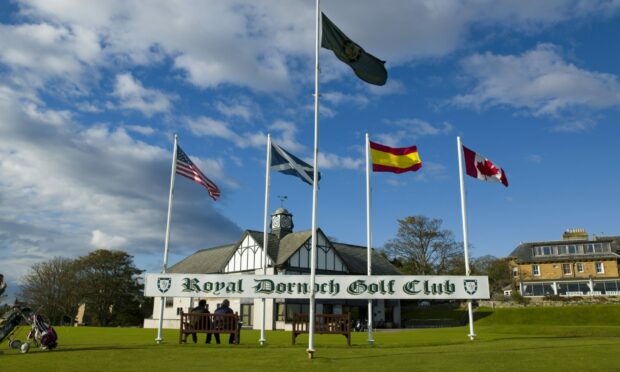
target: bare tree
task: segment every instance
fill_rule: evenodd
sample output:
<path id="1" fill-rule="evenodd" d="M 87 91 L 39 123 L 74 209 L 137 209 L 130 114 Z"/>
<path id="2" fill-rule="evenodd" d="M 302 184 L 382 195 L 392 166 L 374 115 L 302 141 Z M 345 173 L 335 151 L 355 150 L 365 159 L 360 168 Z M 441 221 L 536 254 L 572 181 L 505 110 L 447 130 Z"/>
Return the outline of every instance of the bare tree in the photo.
<path id="1" fill-rule="evenodd" d="M 22 279 L 22 283 L 20 296 L 27 303 L 50 318 L 50 321 L 55 324 L 62 323 L 64 318 L 74 319 L 82 299 L 75 262 L 69 259 L 60 257 L 56 257 L 48 261 L 39 263 L 33 265 L 30 270 Z"/>
<path id="2" fill-rule="evenodd" d="M 460 250 L 459 245 L 455 242 L 451 231 L 441 229 L 442 219 L 430 219 L 425 216 L 410 216 L 398 221 L 399 225 L 397 237 L 387 242 L 384 249 L 389 259 L 397 265 L 405 273 L 422 275 L 441 274 L 450 270 L 452 261 L 459 256 Z"/>

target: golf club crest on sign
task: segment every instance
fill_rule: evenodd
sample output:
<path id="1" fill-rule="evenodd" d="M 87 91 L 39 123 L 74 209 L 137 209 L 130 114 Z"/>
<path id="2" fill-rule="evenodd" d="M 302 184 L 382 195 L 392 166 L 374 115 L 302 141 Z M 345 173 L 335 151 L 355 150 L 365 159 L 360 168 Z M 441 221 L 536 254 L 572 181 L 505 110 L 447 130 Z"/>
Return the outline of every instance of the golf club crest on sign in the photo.
<path id="1" fill-rule="evenodd" d="M 473 279 L 468 279 L 464 280 L 464 288 L 466 293 L 470 295 L 474 295 L 477 292 L 478 286 L 477 280 Z"/>
<path id="2" fill-rule="evenodd" d="M 159 291 L 163 294 L 167 292 L 171 287 L 171 278 L 167 277 L 162 277 L 164 278 L 158 278 L 157 283 L 157 287 Z"/>

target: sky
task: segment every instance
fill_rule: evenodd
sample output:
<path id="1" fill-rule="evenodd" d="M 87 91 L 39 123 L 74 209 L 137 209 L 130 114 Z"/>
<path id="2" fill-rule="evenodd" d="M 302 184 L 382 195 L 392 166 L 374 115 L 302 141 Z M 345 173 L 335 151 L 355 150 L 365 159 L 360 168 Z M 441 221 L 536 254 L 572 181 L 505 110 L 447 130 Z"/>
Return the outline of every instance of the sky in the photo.
<path id="1" fill-rule="evenodd" d="M 137 267 L 150 272 L 161 271 L 174 133 L 179 135 L 181 147 L 222 190 L 222 198 L 215 203 L 204 188 L 182 177 L 176 177 L 169 260 L 171 265 L 197 250 L 238 241 L 244 229 L 263 230 L 267 133 L 284 149 L 312 163 L 314 123 L 315 2 L 311 0 L 220 1 L 132 0 L 87 1 L 7 0 L 0 2 L 0 267 L 14 292 L 31 265 L 58 256 L 76 258 L 96 249 L 120 249 L 134 255 Z M 467 147 L 486 156 L 504 169 L 511 186 L 465 178 L 471 256 L 507 256 L 521 241 L 558 240 L 567 228 L 584 228 L 592 235 L 620 235 L 616 216 L 620 195 L 617 191 L 620 126 L 620 55 L 617 46 L 620 29 L 620 1 L 524 0 L 415 1 L 323 0 L 320 7 L 343 32 L 373 55 L 385 61 L 389 79 L 385 87 L 366 84 L 328 50 L 320 50 L 320 86 L 319 167 L 322 174 L 317 209 L 318 226 L 335 241 L 366 245 L 366 225 L 364 137 L 395 148 L 416 145 L 424 166 L 416 173 L 372 173 L 372 243 L 377 249 L 396 236 L 398 220 L 415 214 L 441 219 L 457 240 L 463 240 L 456 137 L 460 136 Z M 295 177 L 271 173 L 271 212 L 282 205 L 292 213 L 296 231 L 311 228 L 312 188 Z"/>

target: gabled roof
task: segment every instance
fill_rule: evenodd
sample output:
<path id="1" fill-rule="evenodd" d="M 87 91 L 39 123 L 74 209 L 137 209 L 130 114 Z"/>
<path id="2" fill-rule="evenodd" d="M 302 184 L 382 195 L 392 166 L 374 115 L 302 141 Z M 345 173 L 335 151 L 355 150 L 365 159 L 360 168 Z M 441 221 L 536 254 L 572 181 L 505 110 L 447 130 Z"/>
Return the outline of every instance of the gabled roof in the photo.
<path id="1" fill-rule="evenodd" d="M 209 274 L 221 273 L 236 250 L 248 235 L 263 248 L 263 231 L 246 230 L 236 243 L 201 250 L 187 257 L 169 268 L 167 272 L 176 273 Z M 297 252 L 312 237 L 311 230 L 286 234 L 282 239 L 278 239 L 277 235 L 269 233 L 269 246 L 266 252 L 276 266 L 285 265 L 289 258 Z M 367 256 L 366 247 L 342 243 L 335 243 L 330 241 L 319 227 L 318 232 L 323 235 L 347 268 L 351 274 L 358 274 L 362 275 L 367 273 Z M 381 255 L 373 249 L 372 254 L 372 274 L 377 275 L 400 275 L 401 273 Z"/>
<path id="2" fill-rule="evenodd" d="M 342 258 L 349 269 L 351 274 L 367 274 L 367 247 L 334 242 L 332 245 L 337 252 Z M 373 275 L 401 275 L 401 272 L 384 257 L 375 250 L 373 248 L 371 259 L 372 265 L 371 269 Z"/>
<path id="3" fill-rule="evenodd" d="M 230 244 L 211 248 L 203 249 L 187 257 L 169 268 L 167 272 L 174 273 L 203 274 L 212 274 L 222 272 L 230 257 L 234 252 L 237 246 L 236 244 Z"/>

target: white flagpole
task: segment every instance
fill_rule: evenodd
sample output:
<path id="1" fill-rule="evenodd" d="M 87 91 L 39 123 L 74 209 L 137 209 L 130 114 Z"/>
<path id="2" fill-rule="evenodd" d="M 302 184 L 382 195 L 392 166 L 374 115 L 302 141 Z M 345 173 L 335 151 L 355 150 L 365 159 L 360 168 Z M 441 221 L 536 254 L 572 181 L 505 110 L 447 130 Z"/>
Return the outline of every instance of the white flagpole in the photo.
<path id="1" fill-rule="evenodd" d="M 461 205 L 463 228 L 463 233 L 464 255 L 466 275 L 468 277 L 471 273 L 469 264 L 468 245 L 468 230 L 467 225 L 466 202 L 464 187 L 463 162 L 463 151 L 460 137 L 457 136 L 458 157 L 459 165 L 460 183 Z M 468 311 L 470 332 L 468 335 L 473 342 L 476 336 L 474 330 L 472 301 L 468 299 Z"/>
<path id="2" fill-rule="evenodd" d="M 316 17 L 315 64 L 315 115 L 314 138 L 314 154 L 313 189 L 312 221 L 311 258 L 310 298 L 309 315 L 309 341 L 307 350 L 309 358 L 313 359 L 314 353 L 315 313 L 315 290 L 316 258 L 317 234 L 316 214 L 318 191 L 318 137 L 319 115 L 319 70 L 320 24 L 320 0 L 316 0 Z"/>
<path id="3" fill-rule="evenodd" d="M 263 236 L 263 250 L 262 255 L 263 275 L 267 275 L 267 257 L 268 241 L 269 235 L 267 230 L 268 228 L 269 199 L 270 189 L 270 180 L 271 158 L 271 135 L 268 133 L 267 142 L 267 155 L 266 164 L 265 187 L 265 200 Z M 262 318 L 260 338 L 259 341 L 260 345 L 264 345 L 266 342 L 265 334 L 266 306 L 265 298 L 262 298 Z"/>
<path id="4" fill-rule="evenodd" d="M 369 136 L 366 132 L 366 187 L 367 191 L 366 195 L 367 209 L 367 274 L 370 278 L 372 274 L 371 248 L 372 250 L 371 217 L 371 199 L 370 176 L 370 151 Z M 374 344 L 373 331 L 373 318 L 372 299 L 368 299 L 368 344 Z"/>
<path id="5" fill-rule="evenodd" d="M 172 164 L 170 181 L 169 200 L 167 216 L 167 221 L 165 239 L 163 266 L 162 273 L 166 273 L 167 268 L 168 252 L 172 211 L 173 199 L 173 195 L 175 180 L 177 158 L 178 136 L 176 133 L 174 139 L 173 157 Z M 165 297 L 161 297 L 160 312 L 157 337 L 156 339 L 157 343 L 161 343 L 163 339 L 162 334 L 163 321 L 165 304 Z"/>

